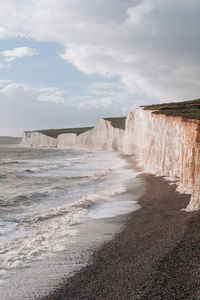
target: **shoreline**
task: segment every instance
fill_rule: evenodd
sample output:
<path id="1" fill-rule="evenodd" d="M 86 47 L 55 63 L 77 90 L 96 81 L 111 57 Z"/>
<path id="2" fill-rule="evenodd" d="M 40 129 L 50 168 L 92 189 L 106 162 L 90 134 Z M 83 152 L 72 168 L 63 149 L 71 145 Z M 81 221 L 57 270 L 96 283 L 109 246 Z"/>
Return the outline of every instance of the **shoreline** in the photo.
<path id="1" fill-rule="evenodd" d="M 142 176 L 146 182 L 146 192 L 139 198 L 138 202 L 141 208 L 127 216 L 126 223 L 123 230 L 119 233 L 110 241 L 106 243 L 92 255 L 91 263 L 66 280 L 66 282 L 61 284 L 59 288 L 49 295 L 41 298 L 43 300 L 86 299 L 174 299 L 200 299 L 200 211 L 187 213 L 180 210 L 186 207 L 189 201 L 190 195 L 177 193 L 175 184 L 170 184 L 164 178 L 151 175 L 143 174 Z"/>

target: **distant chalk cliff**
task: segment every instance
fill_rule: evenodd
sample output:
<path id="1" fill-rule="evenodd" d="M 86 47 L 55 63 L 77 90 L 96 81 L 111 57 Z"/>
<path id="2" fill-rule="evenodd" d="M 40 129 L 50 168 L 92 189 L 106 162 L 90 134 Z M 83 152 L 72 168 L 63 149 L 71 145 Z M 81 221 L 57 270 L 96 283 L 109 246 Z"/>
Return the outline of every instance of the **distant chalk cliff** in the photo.
<path id="1" fill-rule="evenodd" d="M 112 122 L 106 119 L 101 119 L 97 125 L 97 126 L 80 134 L 73 133 L 69 133 L 59 134 L 56 138 L 52 137 L 40 132 L 24 132 L 21 143 L 24 145 L 34 147 L 46 147 L 69 148 L 82 148 L 98 150 L 110 150 L 123 151 L 123 142 L 125 130 L 112 126 Z M 125 124 L 125 118 L 123 118 L 124 122 Z"/>

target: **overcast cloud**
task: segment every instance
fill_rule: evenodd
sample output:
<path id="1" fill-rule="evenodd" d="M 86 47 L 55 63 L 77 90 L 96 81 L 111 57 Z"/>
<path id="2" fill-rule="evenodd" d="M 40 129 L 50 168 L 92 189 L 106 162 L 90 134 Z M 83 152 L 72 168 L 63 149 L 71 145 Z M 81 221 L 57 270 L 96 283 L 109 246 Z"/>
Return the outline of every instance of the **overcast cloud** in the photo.
<path id="1" fill-rule="evenodd" d="M 130 94 L 140 94 L 163 101 L 197 98 L 200 94 L 200 40 L 199 36 L 200 14 L 200 0 L 194 0 L 89 0 L 1 0 L 0 21 L 0 37 L 4 39 L 10 37 L 25 37 L 40 41 L 60 42 L 63 47 L 64 51 L 59 54 L 61 59 L 66 60 L 74 65 L 85 74 L 100 74 L 104 76 L 119 75 L 122 83 Z M 51 96 L 47 91 L 40 96 L 40 100 L 52 102 Z M 63 101 L 63 94 L 55 90 L 58 105 Z M 16 57 L 11 55 L 7 58 L 11 60 Z M 79 106 L 83 105 L 80 101 Z"/>

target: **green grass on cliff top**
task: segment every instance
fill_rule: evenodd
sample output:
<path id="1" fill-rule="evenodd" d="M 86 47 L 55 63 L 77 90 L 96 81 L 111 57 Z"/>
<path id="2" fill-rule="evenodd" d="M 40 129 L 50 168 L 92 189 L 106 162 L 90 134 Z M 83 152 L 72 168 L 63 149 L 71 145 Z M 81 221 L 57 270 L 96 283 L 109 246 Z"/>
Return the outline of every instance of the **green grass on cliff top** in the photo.
<path id="1" fill-rule="evenodd" d="M 36 130 L 33 132 L 38 132 L 51 137 L 56 138 L 57 138 L 58 135 L 62 134 L 73 133 L 79 135 L 94 128 L 95 127 L 83 127 L 81 128 L 74 128 L 56 129 Z M 104 120 L 106 120 L 110 121 L 112 126 L 116 128 L 124 129 L 125 131 L 125 123 L 126 117 L 118 117 L 116 118 L 104 118 Z"/>
<path id="2" fill-rule="evenodd" d="M 72 133 L 79 135 L 80 135 L 80 134 L 92 129 L 94 127 L 84 127 L 80 128 L 73 128 L 57 129 L 53 129 L 39 130 L 35 130 L 35 132 L 38 132 L 54 138 L 55 138 L 59 135 L 61 134 Z"/>
<path id="3" fill-rule="evenodd" d="M 144 107 L 145 110 L 154 110 L 153 114 L 164 114 L 168 116 L 179 116 L 183 118 L 184 119 L 191 119 L 200 120 L 200 99 L 195 99 L 197 100 L 192 100 L 180 102 L 173 102 L 160 104 L 145 106 Z"/>
<path id="4" fill-rule="evenodd" d="M 118 117 L 114 118 L 104 118 L 104 120 L 110 121 L 112 126 L 115 128 L 117 128 L 125 130 L 125 125 L 126 117 Z"/>

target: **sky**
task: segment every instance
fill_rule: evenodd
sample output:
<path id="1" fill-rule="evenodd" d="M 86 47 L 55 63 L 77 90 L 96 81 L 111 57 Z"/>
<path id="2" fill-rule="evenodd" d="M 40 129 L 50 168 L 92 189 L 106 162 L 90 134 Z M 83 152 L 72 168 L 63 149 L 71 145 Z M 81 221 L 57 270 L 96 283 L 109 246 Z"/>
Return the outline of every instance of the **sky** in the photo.
<path id="1" fill-rule="evenodd" d="M 140 105 L 164 102 L 194 99 L 200 97 L 200 0 L 65 0 L 0 0 L 0 135 L 21 136 L 24 130 L 33 130 L 49 128 L 58 128 L 75 127 L 95 125 L 101 117 L 124 116 Z"/>

